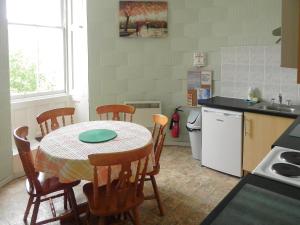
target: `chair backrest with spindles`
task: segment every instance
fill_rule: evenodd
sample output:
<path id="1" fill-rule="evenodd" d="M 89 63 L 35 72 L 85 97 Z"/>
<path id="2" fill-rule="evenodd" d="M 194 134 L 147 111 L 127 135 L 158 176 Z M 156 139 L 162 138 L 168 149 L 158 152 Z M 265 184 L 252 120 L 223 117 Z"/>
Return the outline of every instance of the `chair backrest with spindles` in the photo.
<path id="1" fill-rule="evenodd" d="M 28 128 L 27 126 L 23 126 L 18 128 L 14 130 L 14 134 L 13 134 L 17 149 L 19 153 L 19 156 L 21 160 L 23 167 L 25 173 L 28 179 L 30 186 L 35 189 L 37 193 L 41 193 L 42 191 L 41 185 L 38 179 L 37 178 L 37 172 L 35 171 L 33 158 L 30 147 L 30 143 L 27 139 L 28 132 Z"/>
<path id="2" fill-rule="evenodd" d="M 164 133 L 164 130 L 168 122 L 168 117 L 164 115 L 160 114 L 154 114 L 152 115 L 152 119 L 154 123 L 154 125 L 152 131 L 152 137 L 154 142 L 154 147 L 155 153 L 158 146 L 159 140 L 160 135 Z"/>
<path id="3" fill-rule="evenodd" d="M 61 126 L 65 126 L 66 124 L 66 117 L 70 117 L 69 121 L 72 125 L 74 123 L 73 118 L 73 116 L 75 112 L 75 108 L 71 107 L 67 107 L 63 108 L 59 108 L 43 112 L 44 113 L 39 114 L 36 118 L 37 121 L 40 126 L 42 137 L 54 130 L 59 128 Z M 48 124 L 50 121 L 50 127 L 49 124 Z M 59 120 L 61 120 L 60 124 Z"/>
<path id="4" fill-rule="evenodd" d="M 135 112 L 135 107 L 134 107 L 130 105 L 117 104 L 113 105 L 106 105 L 98 106 L 96 109 L 96 111 L 98 115 L 100 120 L 110 120 L 108 119 L 115 120 L 119 120 L 128 121 L 132 122 L 132 117 Z M 122 115 L 123 113 L 123 117 Z"/>
<path id="5" fill-rule="evenodd" d="M 137 197 L 143 194 L 144 181 L 149 158 L 149 154 L 151 153 L 153 145 L 152 143 L 145 146 L 145 147 L 129 151 L 114 153 L 110 153 L 92 154 L 88 156 L 90 164 L 94 166 L 93 196 L 94 204 L 97 208 L 101 203 L 101 200 L 97 190 L 99 182 L 98 179 L 98 167 L 107 167 L 108 172 L 107 174 L 105 198 L 105 203 L 110 203 L 115 196 L 112 196 L 111 193 L 118 193 L 117 200 L 117 205 L 118 209 L 126 207 L 129 202 L 128 201 L 134 202 Z M 116 184 L 112 184 L 113 181 L 111 176 L 112 166 L 119 166 L 120 168 L 118 179 L 114 181 Z M 109 209 L 110 205 L 106 205 L 107 209 Z M 129 200 L 128 196 L 134 197 Z M 135 163 L 135 166 L 132 164 Z"/>
<path id="6" fill-rule="evenodd" d="M 154 148 L 155 158 L 155 167 L 158 167 L 159 169 L 160 161 L 160 157 L 163 149 L 165 137 L 166 135 L 165 133 L 161 133 L 157 138 L 157 145 L 155 149 Z"/>

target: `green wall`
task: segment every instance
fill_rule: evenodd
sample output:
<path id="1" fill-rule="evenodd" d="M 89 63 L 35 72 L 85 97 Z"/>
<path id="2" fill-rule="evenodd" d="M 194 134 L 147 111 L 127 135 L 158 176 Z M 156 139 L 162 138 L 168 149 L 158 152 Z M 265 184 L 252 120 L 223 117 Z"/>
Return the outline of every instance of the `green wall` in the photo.
<path id="1" fill-rule="evenodd" d="M 281 0 L 169 0 L 169 34 L 167 38 L 159 39 L 132 39 L 120 38 L 118 34 L 118 0 L 87 0 L 88 28 L 89 74 L 89 92 L 91 119 L 96 119 L 95 112 L 96 105 L 110 103 L 121 103 L 125 100 L 161 100 L 163 105 L 163 114 L 170 115 L 176 105 L 186 105 L 186 74 L 192 63 L 193 51 L 200 50 L 208 53 L 208 67 L 214 71 L 214 94 L 218 96 L 220 88 L 219 84 L 220 74 L 220 47 L 227 46 L 254 45 L 270 45 L 275 43 L 276 39 L 271 35 L 271 31 L 281 25 Z M 186 142 L 188 139 L 186 130 L 182 128 L 183 132 L 178 141 Z M 182 126 L 185 125 L 186 112 L 182 121 Z"/>

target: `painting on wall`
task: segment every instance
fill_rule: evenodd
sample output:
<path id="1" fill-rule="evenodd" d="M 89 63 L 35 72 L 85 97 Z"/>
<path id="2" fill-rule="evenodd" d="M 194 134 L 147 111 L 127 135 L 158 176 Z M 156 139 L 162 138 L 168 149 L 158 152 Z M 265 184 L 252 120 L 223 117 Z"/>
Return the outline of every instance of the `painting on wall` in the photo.
<path id="1" fill-rule="evenodd" d="M 119 31 L 120 37 L 140 38 L 147 37 L 166 37 L 168 32 L 167 13 L 168 3 L 164 1 L 120 1 L 119 6 Z"/>

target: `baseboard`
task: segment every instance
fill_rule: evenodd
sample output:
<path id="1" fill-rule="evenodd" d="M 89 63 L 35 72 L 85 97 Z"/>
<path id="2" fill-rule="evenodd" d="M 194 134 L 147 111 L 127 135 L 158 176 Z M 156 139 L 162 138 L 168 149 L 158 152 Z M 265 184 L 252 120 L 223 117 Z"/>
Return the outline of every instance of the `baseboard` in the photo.
<path id="1" fill-rule="evenodd" d="M 14 179 L 13 176 L 10 176 L 0 181 L 0 189 L 2 187 Z"/>
<path id="2" fill-rule="evenodd" d="M 190 147 L 190 143 L 188 142 L 184 142 L 174 141 L 166 140 L 165 143 L 166 144 L 164 145 L 175 146 Z"/>
<path id="3" fill-rule="evenodd" d="M 25 176 L 25 172 L 24 171 L 20 171 L 16 173 L 15 174 L 14 172 L 13 179 L 17 179 L 21 177 L 24 177 Z"/>

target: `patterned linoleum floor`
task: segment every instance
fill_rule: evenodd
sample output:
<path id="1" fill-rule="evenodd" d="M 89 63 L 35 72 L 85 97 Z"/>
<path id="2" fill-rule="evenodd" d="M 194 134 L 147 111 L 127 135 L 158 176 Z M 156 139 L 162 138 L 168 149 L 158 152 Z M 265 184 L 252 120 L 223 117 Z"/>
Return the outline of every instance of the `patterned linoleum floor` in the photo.
<path id="1" fill-rule="evenodd" d="M 159 188 L 165 211 L 165 217 L 159 217 L 157 206 L 155 201 L 145 201 L 140 208 L 142 225 L 198 225 L 218 203 L 237 183 L 239 179 L 200 166 L 198 161 L 192 159 L 191 155 L 190 148 L 178 147 L 165 147 L 161 159 L 161 169 L 160 173 L 157 177 L 157 181 Z M 24 178 L 20 178 L 10 183 L 0 190 L 0 225 L 25 225 L 22 220 L 28 197 L 24 185 Z M 50 215 L 49 203 L 43 203 L 40 209 L 39 218 L 44 218 Z M 78 202 L 84 202 L 85 198 L 80 190 L 82 185 L 76 188 L 76 197 Z M 60 210 L 63 208 L 60 200 L 55 205 L 56 209 Z M 131 224 L 130 221 L 119 221 L 112 224 Z M 145 185 L 145 192 L 148 193 L 152 190 L 150 185 Z M 92 220 L 90 225 L 97 224 L 95 220 Z M 58 222 L 54 222 L 53 225 L 61 224 Z"/>

